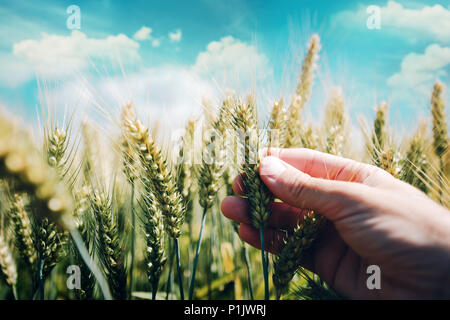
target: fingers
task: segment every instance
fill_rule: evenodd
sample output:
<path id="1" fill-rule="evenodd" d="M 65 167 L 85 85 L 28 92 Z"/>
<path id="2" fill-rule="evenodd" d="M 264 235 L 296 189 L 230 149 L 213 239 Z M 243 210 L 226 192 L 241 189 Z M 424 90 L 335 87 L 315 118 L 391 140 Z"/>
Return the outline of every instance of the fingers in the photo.
<path id="1" fill-rule="evenodd" d="M 275 254 L 279 253 L 284 244 L 284 240 L 286 236 L 285 232 L 271 228 L 266 228 L 264 231 L 264 242 L 265 250 L 271 253 Z M 261 249 L 260 231 L 251 225 L 249 224 L 241 224 L 239 230 L 239 234 L 242 240 L 248 243 L 257 249 Z"/>
<path id="2" fill-rule="evenodd" d="M 307 213 L 307 210 L 303 210 L 295 208 L 287 204 L 278 202 L 271 203 L 271 209 L 272 213 L 269 219 L 268 223 L 270 227 L 291 231 L 301 221 L 303 216 Z M 221 210 L 226 217 L 240 223 L 251 224 L 249 213 L 248 202 L 246 199 L 233 196 L 228 196 L 222 201 Z"/>
<path id="3" fill-rule="evenodd" d="M 276 148 L 270 148 L 267 153 L 268 156 L 274 156 L 282 160 L 297 169 L 313 177 L 331 180 L 362 182 L 375 171 L 377 171 L 378 168 L 349 159 L 348 159 L 309 149 L 303 148 L 282 149 Z"/>
<path id="4" fill-rule="evenodd" d="M 362 184 L 358 184 L 349 182 L 335 181 L 315 178 L 295 168 L 289 164 L 273 156 L 268 156 L 263 159 L 260 166 L 260 177 L 276 198 L 294 207 L 316 210 L 331 220 L 339 218 L 335 213 L 345 214 L 345 208 L 352 207 L 358 207 L 360 196 L 370 191 L 369 187 Z"/>

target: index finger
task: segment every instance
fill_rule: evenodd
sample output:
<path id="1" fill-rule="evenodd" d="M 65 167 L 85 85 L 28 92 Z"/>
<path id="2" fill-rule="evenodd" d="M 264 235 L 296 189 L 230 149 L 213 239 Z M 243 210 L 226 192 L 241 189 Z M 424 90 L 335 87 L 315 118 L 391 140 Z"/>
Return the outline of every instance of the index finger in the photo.
<path id="1" fill-rule="evenodd" d="M 361 183 L 376 170 L 376 167 L 349 159 L 325 153 L 310 149 L 302 148 L 291 148 L 287 149 L 275 148 L 271 148 L 267 150 L 267 155 L 277 157 L 303 172 L 313 177 L 318 178 L 351 182 L 359 182 Z M 260 174 L 264 174 L 264 172 L 260 172 Z"/>

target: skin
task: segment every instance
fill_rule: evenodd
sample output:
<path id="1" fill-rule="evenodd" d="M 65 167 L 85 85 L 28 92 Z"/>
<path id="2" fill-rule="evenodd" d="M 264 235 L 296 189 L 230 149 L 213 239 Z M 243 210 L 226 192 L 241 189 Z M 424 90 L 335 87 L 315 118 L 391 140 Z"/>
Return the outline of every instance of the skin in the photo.
<path id="1" fill-rule="evenodd" d="M 441 299 L 450 298 L 450 211 L 436 203 L 419 190 L 393 177 L 386 172 L 374 166 L 308 149 L 271 149 L 268 156 L 260 162 L 260 177 L 277 199 L 283 201 L 272 203 L 272 214 L 265 235 L 267 251 L 277 255 L 283 246 L 283 238 L 300 222 L 307 209 L 314 210 L 327 218 L 329 222 L 319 235 L 313 247 L 308 251 L 303 263 L 304 267 L 314 272 L 344 296 L 355 299 Z M 259 231 L 252 226 L 249 218 L 248 205 L 242 185 L 242 177 L 238 175 L 232 187 L 238 196 L 228 196 L 222 202 L 221 209 L 225 216 L 240 223 L 239 233 L 242 239 L 259 249 Z M 368 290 L 367 283 L 369 265 L 379 265 L 381 273 L 381 289 Z"/>

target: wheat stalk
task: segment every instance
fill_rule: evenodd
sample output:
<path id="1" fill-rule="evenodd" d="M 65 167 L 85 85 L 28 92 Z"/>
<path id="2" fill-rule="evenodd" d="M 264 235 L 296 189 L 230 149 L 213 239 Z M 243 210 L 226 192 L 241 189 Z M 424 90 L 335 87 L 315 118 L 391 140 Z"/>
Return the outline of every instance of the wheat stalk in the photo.
<path id="1" fill-rule="evenodd" d="M 247 104 L 241 103 L 237 103 L 233 113 L 232 122 L 235 130 L 240 136 L 240 141 L 244 159 L 241 171 L 244 174 L 243 185 L 249 203 L 250 219 L 253 225 L 260 230 L 261 248 L 261 254 L 265 286 L 265 299 L 269 300 L 268 273 L 268 260 L 265 255 L 265 250 L 264 231 L 271 213 L 270 204 L 274 199 L 268 189 L 260 179 L 258 169 L 260 160 L 258 155 L 260 140 L 255 101 L 250 98 Z"/>
<path id="2" fill-rule="evenodd" d="M 225 101 L 219 111 L 219 116 L 212 124 L 207 137 L 204 143 L 205 152 L 202 158 L 202 165 L 198 174 L 199 196 L 199 203 L 203 210 L 200 229 L 194 260 L 192 273 L 189 290 L 189 300 L 193 299 L 196 272 L 200 251 L 207 212 L 212 205 L 219 189 L 219 184 L 221 180 L 221 174 L 224 166 L 223 149 L 223 140 L 229 113 L 228 105 Z"/>

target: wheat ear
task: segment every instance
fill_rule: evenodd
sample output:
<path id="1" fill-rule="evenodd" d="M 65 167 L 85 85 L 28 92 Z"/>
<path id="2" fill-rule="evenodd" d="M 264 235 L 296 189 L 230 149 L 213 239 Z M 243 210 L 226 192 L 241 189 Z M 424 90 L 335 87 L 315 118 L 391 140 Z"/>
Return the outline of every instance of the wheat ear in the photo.
<path id="1" fill-rule="evenodd" d="M 241 103 L 237 103 L 233 113 L 232 122 L 235 130 L 240 136 L 240 141 L 244 159 L 241 171 L 244 177 L 243 181 L 243 185 L 249 203 L 250 219 L 253 225 L 260 230 L 261 250 L 261 254 L 265 287 L 265 299 L 269 300 L 268 265 L 268 260 L 265 253 L 265 249 L 264 230 L 271 214 L 270 205 L 274 198 L 260 178 L 258 169 L 260 160 L 258 155 L 260 142 L 258 123 L 257 119 L 256 106 L 253 99 L 249 99 L 247 104 Z"/>
<path id="2" fill-rule="evenodd" d="M 277 298 L 280 298 L 283 293 L 287 289 L 290 282 L 301 265 L 305 251 L 309 249 L 313 244 L 319 231 L 323 226 L 326 220 L 321 216 L 313 212 L 310 212 L 304 216 L 303 221 L 296 227 L 294 231 L 287 239 L 284 246 L 274 261 L 274 266 L 273 281 L 277 294 Z"/>
<path id="3" fill-rule="evenodd" d="M 198 237 L 191 278 L 189 290 L 189 300 L 193 299 L 196 272 L 204 230 L 207 211 L 212 205 L 219 189 L 219 184 L 221 180 L 221 174 L 224 166 L 223 151 L 223 140 L 226 127 L 227 119 L 229 112 L 227 103 L 224 102 L 219 111 L 219 116 L 212 124 L 204 143 L 205 152 L 202 158 L 202 165 L 198 173 L 199 197 L 199 203 L 203 210 L 201 221 L 200 232 Z"/>
<path id="4" fill-rule="evenodd" d="M 408 149 L 401 169 L 400 178 L 402 180 L 421 190 L 425 193 L 429 193 L 428 172 L 430 167 L 425 150 L 425 144 L 426 142 L 424 138 L 425 130 L 425 126 L 421 125 L 410 141 Z"/>
<path id="5" fill-rule="evenodd" d="M 332 93 L 329 101 L 325 109 L 325 126 L 327 130 L 326 152 L 332 154 L 342 156 L 344 146 L 345 132 L 346 134 L 347 116 L 345 110 L 344 102 L 344 98 L 342 92 L 340 88 L 335 88 Z"/>
<path id="6" fill-rule="evenodd" d="M 136 231 L 136 215 L 134 206 L 135 190 L 135 182 L 137 178 L 138 167 L 137 155 L 128 138 L 129 133 L 127 130 L 128 126 L 125 124 L 129 121 L 136 121 L 135 107 L 131 104 L 126 104 L 123 108 L 121 117 L 122 125 L 121 150 L 124 174 L 130 185 L 131 192 L 130 197 L 131 221 L 131 247 L 130 249 L 131 259 L 129 275 L 129 290 L 128 295 L 130 299 L 134 286 L 134 275 L 135 253 Z"/>
<path id="7" fill-rule="evenodd" d="M 21 256 L 31 269 L 34 269 L 36 260 L 37 259 L 35 243 L 33 239 L 34 236 L 31 222 L 26 209 L 25 206 L 24 200 L 22 195 L 15 193 L 13 199 L 10 210 L 10 216 L 12 221 L 16 242 L 16 246 L 19 251 Z"/>
<path id="8" fill-rule="evenodd" d="M 307 52 L 303 62 L 300 78 L 294 95 L 287 111 L 287 131 L 285 143 L 285 147 L 296 147 L 300 146 L 301 142 L 302 128 L 301 113 L 310 96 L 314 77 L 314 71 L 316 68 L 316 64 L 318 57 L 318 53 L 320 49 L 320 37 L 316 34 L 311 38 Z"/>
<path id="9" fill-rule="evenodd" d="M 108 277 L 110 287 L 114 298 L 119 299 L 126 299 L 126 274 L 123 253 L 120 245 L 117 221 L 117 218 L 112 207 L 111 200 L 105 192 L 99 190 L 95 190 L 91 200 L 91 205 L 94 216 L 97 222 L 98 234 L 97 233 L 98 255 Z"/>
<path id="10" fill-rule="evenodd" d="M 146 256 L 145 254 L 147 275 L 152 288 L 152 298 L 155 300 L 159 282 L 166 260 L 164 248 L 164 227 L 162 213 L 160 208 L 157 204 L 157 202 L 152 190 L 148 189 L 141 193 L 141 199 L 140 203 L 142 208 L 142 221 L 146 242 Z"/>
<path id="11" fill-rule="evenodd" d="M 273 104 L 272 109 L 269 120 L 269 130 L 268 134 L 269 142 L 269 147 L 279 148 L 285 145 L 287 119 L 286 112 L 283 105 L 284 103 L 283 99 L 279 99 L 281 100 L 276 100 Z"/>
<path id="12" fill-rule="evenodd" d="M 439 81 L 436 81 L 433 88 L 433 92 L 431 98 L 431 112 L 433 120 L 433 136 L 434 140 L 433 142 L 434 152 L 439 160 L 439 200 L 442 204 L 443 200 L 443 194 L 442 190 L 444 187 L 443 181 L 445 173 L 445 154 L 447 151 L 449 142 L 447 132 L 447 124 L 445 110 L 445 106 L 443 100 L 441 96 L 443 92 L 444 88 L 443 84 Z"/>
<path id="13" fill-rule="evenodd" d="M 149 131 L 139 120 L 134 121 L 128 120 L 126 124 L 130 139 L 134 142 L 134 147 L 139 157 L 140 164 L 145 171 L 145 176 L 141 179 L 146 179 L 145 183 L 149 183 L 153 186 L 153 190 L 158 201 L 162 208 L 165 224 L 165 228 L 169 236 L 173 238 L 178 238 L 181 234 L 181 227 L 184 221 L 185 213 L 179 192 L 178 193 L 176 182 L 173 178 L 172 172 L 168 168 L 166 161 L 163 157 L 159 148 L 150 136 Z"/>
<path id="14" fill-rule="evenodd" d="M 13 289 L 15 297 L 17 298 L 17 295 L 15 291 L 15 288 L 17 280 L 17 271 L 15 263 L 9 247 L 5 239 L 4 238 L 3 234 L 0 234 L 0 268 L 6 280 L 7 284 L 11 286 Z"/>

